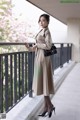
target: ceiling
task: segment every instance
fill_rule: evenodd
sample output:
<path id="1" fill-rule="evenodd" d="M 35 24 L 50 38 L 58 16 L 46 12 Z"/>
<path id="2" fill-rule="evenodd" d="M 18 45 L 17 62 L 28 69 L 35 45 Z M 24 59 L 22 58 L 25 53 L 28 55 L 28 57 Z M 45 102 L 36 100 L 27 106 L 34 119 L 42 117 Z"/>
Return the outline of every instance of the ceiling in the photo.
<path id="1" fill-rule="evenodd" d="M 67 24 L 67 19 L 70 18 L 80 18 L 80 6 L 80 0 L 27 0 L 28 1 L 39 8 L 43 10 L 52 16 L 64 23 Z M 71 3 L 74 1 L 75 1 L 79 2 L 79 3 Z M 60 2 L 62 1 L 66 1 L 66 3 L 64 2 Z M 69 1 L 73 1 L 71 2 Z"/>

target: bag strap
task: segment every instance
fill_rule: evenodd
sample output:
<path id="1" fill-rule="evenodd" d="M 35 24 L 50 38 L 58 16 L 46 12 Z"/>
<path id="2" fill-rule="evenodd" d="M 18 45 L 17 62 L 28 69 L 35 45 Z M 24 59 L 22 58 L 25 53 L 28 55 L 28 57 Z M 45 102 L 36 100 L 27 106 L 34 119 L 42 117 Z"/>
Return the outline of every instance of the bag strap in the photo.
<path id="1" fill-rule="evenodd" d="M 41 29 L 37 34 L 35 37 L 35 39 L 38 35 L 43 29 Z"/>
<path id="2" fill-rule="evenodd" d="M 43 37 L 45 38 L 45 33 L 47 29 L 46 30 L 45 28 Z"/>

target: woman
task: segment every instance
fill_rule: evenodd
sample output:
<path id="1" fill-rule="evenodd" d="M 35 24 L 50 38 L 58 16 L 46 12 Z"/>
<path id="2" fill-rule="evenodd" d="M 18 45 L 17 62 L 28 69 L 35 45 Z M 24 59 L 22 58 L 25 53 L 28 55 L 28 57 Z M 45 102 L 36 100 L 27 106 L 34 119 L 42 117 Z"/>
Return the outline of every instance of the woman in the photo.
<path id="1" fill-rule="evenodd" d="M 55 113 L 55 108 L 53 104 L 52 104 L 49 96 L 50 94 L 54 94 L 54 87 L 53 80 L 52 69 L 51 60 L 50 56 L 46 57 L 44 55 L 44 49 L 47 50 L 49 50 L 51 48 L 52 42 L 51 36 L 50 32 L 48 28 L 49 22 L 49 15 L 45 14 L 43 14 L 39 17 L 39 21 L 38 22 L 41 27 L 41 29 L 39 33 L 37 34 L 35 38 L 36 38 L 36 44 L 34 46 L 30 47 L 29 47 L 28 43 L 25 44 L 26 46 L 29 50 L 30 51 L 35 51 L 35 56 L 34 71 L 33 84 L 33 88 L 32 86 L 34 93 L 35 91 L 36 95 L 42 95 L 43 93 L 44 97 L 44 110 L 42 114 L 40 114 L 38 115 L 44 117 L 48 111 L 48 117 L 51 117 L 52 115 L 53 109 Z"/>

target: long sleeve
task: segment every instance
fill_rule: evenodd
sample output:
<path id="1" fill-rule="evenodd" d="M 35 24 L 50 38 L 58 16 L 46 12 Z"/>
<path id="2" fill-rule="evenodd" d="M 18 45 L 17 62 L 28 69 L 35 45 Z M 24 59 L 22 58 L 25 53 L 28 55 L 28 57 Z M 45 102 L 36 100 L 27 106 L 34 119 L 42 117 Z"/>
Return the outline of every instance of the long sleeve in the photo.
<path id="1" fill-rule="evenodd" d="M 37 43 L 37 48 L 39 48 L 49 50 L 51 48 L 52 42 L 51 35 L 48 29 L 47 31 L 46 29 L 45 34 L 45 38 L 44 36 L 45 42 L 46 43 Z"/>

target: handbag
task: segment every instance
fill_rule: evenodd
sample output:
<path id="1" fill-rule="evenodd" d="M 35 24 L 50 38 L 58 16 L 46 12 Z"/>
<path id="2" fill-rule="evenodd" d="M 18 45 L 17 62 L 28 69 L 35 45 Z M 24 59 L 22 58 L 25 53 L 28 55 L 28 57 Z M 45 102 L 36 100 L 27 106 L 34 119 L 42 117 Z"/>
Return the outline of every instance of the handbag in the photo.
<path id="1" fill-rule="evenodd" d="M 44 50 L 44 55 L 45 57 L 50 56 L 54 54 L 57 54 L 57 49 L 55 45 L 53 43 L 50 50 Z"/>

